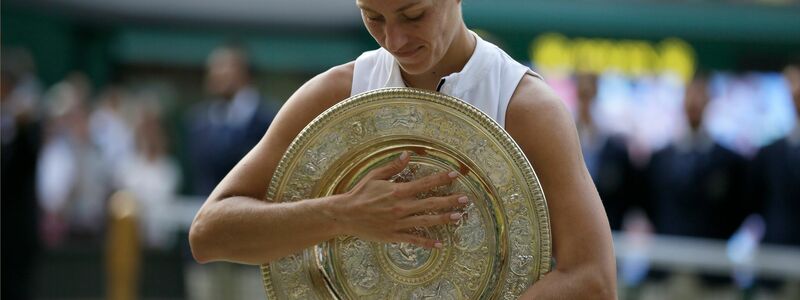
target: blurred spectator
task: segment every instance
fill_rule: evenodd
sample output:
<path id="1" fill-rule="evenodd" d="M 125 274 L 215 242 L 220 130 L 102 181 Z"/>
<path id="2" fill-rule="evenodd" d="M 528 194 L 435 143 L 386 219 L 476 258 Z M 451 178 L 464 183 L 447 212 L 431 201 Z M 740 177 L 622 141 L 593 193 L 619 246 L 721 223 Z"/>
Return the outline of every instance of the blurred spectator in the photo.
<path id="1" fill-rule="evenodd" d="M 133 132 L 125 112 L 130 110 L 125 100 L 127 96 L 124 89 L 118 86 L 111 86 L 104 91 L 98 99 L 97 106 L 90 116 L 89 121 L 89 128 L 92 141 L 95 143 L 107 166 L 113 169 L 117 169 L 120 162 L 127 161 L 135 150 Z"/>
<path id="2" fill-rule="evenodd" d="M 40 127 L 35 108 L 39 93 L 37 82 L 30 68 L 33 64 L 19 65 L 20 57 L 3 49 L 3 59 L 0 83 L 0 114 L 2 146 L 1 154 L 0 197 L 2 201 L 1 232 L 2 240 L 2 292 L 0 299 L 30 299 L 32 290 L 32 278 L 35 259 L 38 252 L 38 209 L 35 188 L 37 157 L 40 145 Z"/>
<path id="3" fill-rule="evenodd" d="M 612 229 L 619 230 L 625 213 L 634 202 L 637 194 L 633 189 L 639 176 L 635 176 L 636 171 L 633 167 L 629 158 L 624 138 L 616 135 L 612 136 L 606 132 L 599 126 L 594 117 L 596 107 L 595 102 L 597 94 L 597 75 L 584 73 L 576 76 L 577 89 L 577 127 L 584 159 L 602 200 Z"/>
<path id="4" fill-rule="evenodd" d="M 251 77 L 247 55 L 244 50 L 235 46 L 223 46 L 214 50 L 208 58 L 206 84 L 207 91 L 213 98 L 195 105 L 189 113 L 187 138 L 190 175 L 189 179 L 192 184 L 192 194 L 207 196 L 240 159 L 261 139 L 276 113 L 265 105 L 257 89 L 251 85 Z"/>
<path id="5" fill-rule="evenodd" d="M 648 274 L 650 267 L 650 263 L 648 255 L 649 249 L 652 245 L 653 231 L 652 227 L 644 212 L 640 209 L 634 209 L 625 214 L 622 226 L 624 233 L 623 237 L 620 243 L 624 246 L 626 253 L 623 257 L 618 259 L 618 274 L 623 288 L 629 288 L 631 293 L 637 293 L 636 287 L 639 286 Z M 639 298 L 634 296 L 630 296 L 626 299 Z"/>
<path id="6" fill-rule="evenodd" d="M 723 147 L 712 139 L 703 125 L 705 108 L 709 101 L 707 76 L 701 72 L 690 82 L 685 91 L 684 110 L 688 126 L 683 134 L 675 141 L 653 155 L 648 169 L 650 201 L 648 204 L 656 232 L 663 234 L 725 239 L 730 237 L 744 218 L 744 210 L 742 206 L 745 161 L 742 157 Z"/>
<path id="7" fill-rule="evenodd" d="M 134 194 L 139 205 L 140 217 L 140 225 L 144 247 L 167 249 L 173 240 L 172 236 L 175 232 L 172 226 L 169 203 L 175 198 L 180 179 L 180 174 L 176 161 L 168 154 L 169 142 L 168 137 L 163 127 L 160 110 L 156 102 L 143 107 L 140 112 L 135 132 L 135 153 L 130 156 L 123 156 L 116 171 L 117 186 Z"/>
<path id="8" fill-rule="evenodd" d="M 87 80 L 81 73 L 74 73 L 65 80 L 52 87 L 45 96 L 48 107 L 48 116 L 44 145 L 40 154 L 37 175 L 37 191 L 44 214 L 42 228 L 45 242 L 52 247 L 58 246 L 67 238 L 75 238 L 96 242 L 103 228 L 105 217 L 105 202 L 110 190 L 110 186 L 108 170 L 90 138 L 86 102 L 89 93 Z"/>
<path id="9" fill-rule="evenodd" d="M 766 146 L 759 151 L 753 162 L 753 170 L 751 175 L 753 186 L 753 197 L 752 201 L 759 204 L 758 212 L 762 213 L 766 224 L 765 243 L 771 243 L 800 246 L 800 219 L 797 215 L 800 210 L 800 65 L 795 64 L 785 68 L 784 75 L 790 88 L 797 120 L 793 129 L 788 135 Z"/>
<path id="10" fill-rule="evenodd" d="M 252 84 L 247 53 L 237 46 L 225 45 L 213 50 L 207 61 L 206 88 L 212 99 L 197 104 L 191 108 L 188 118 L 186 142 L 189 165 L 189 179 L 192 194 L 207 197 L 216 186 L 249 150 L 253 148 L 265 133 L 275 114 L 274 110 L 266 104 Z M 251 276 L 252 269 L 239 265 L 219 263 L 208 266 L 200 266 L 192 260 L 186 267 L 188 299 L 207 299 L 236 298 L 241 292 L 234 284 L 243 281 L 242 277 Z"/>
<path id="11" fill-rule="evenodd" d="M 37 110 L 41 95 L 42 88 L 41 83 L 35 73 L 36 66 L 33 58 L 27 50 L 23 48 L 6 48 L 2 48 L 3 54 L 2 67 L 9 81 L 7 86 L 2 87 L 7 89 L 7 94 L 2 98 L 8 98 L 7 107 L 15 112 L 19 115 L 25 115 L 26 117 L 39 118 L 39 113 Z"/>

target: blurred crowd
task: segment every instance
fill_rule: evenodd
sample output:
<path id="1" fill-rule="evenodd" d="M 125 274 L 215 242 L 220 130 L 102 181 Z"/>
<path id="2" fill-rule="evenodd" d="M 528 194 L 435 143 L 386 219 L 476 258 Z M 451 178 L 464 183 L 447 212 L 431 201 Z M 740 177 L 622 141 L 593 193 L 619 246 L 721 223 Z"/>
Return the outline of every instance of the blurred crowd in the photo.
<path id="1" fill-rule="evenodd" d="M 121 83 L 96 88 L 86 75 L 76 70 L 52 86 L 43 86 L 37 78 L 34 60 L 23 49 L 3 49 L 2 82 L 2 200 L 3 286 L 29 286 L 31 267 L 38 253 L 70 245 L 101 245 L 108 220 L 108 199 L 115 191 L 126 190 L 134 194 L 139 212 L 139 235 L 145 248 L 168 249 L 187 241 L 176 241 L 176 229 L 166 225 L 172 217 L 168 207 L 178 196 L 185 181 L 190 183 L 184 192 L 203 200 L 235 164 L 261 139 L 276 112 L 259 92 L 245 50 L 235 45 L 224 45 L 208 55 L 205 85 L 206 97 L 174 114 L 165 107 L 162 100 L 146 93 L 138 93 Z M 685 87 L 676 102 L 681 103 L 683 118 L 657 118 L 649 121 L 686 122 L 674 137 L 656 147 L 642 141 L 635 135 L 608 129 L 596 114 L 601 74 L 579 74 L 572 76 L 575 118 L 587 166 L 596 184 L 613 230 L 729 240 L 738 232 L 748 232 L 748 238 L 758 243 L 800 246 L 800 121 L 780 137 L 746 151 L 735 151 L 709 134 L 705 117 L 712 98 L 710 74 L 700 71 Z M 800 68 L 790 64 L 781 75 L 793 105 L 795 119 L 800 118 Z M 29 288 L 4 289 L 3 298 L 24 299 Z M 176 115 L 181 118 L 178 132 L 168 129 L 166 117 Z M 182 145 L 175 144 L 175 136 L 181 137 Z M 634 285 L 642 276 L 630 280 Z M 185 151 L 175 151 L 177 145 Z"/>
<path id="2" fill-rule="evenodd" d="M 800 209 L 800 65 L 788 65 L 782 72 L 785 91 L 794 120 L 783 136 L 767 141 L 756 149 L 731 147 L 717 140 L 708 125 L 709 107 L 714 96 L 710 88 L 711 78 L 708 72 L 699 71 L 686 85 L 679 103 L 681 116 L 671 128 L 676 128 L 662 146 L 644 142 L 635 134 L 638 124 L 628 123 L 626 132 L 610 129 L 598 120 L 598 76 L 594 74 L 579 74 L 575 76 L 576 96 L 575 117 L 585 161 L 603 201 L 612 229 L 622 230 L 626 222 L 625 216 L 634 209 L 643 212 L 655 233 L 716 239 L 729 239 L 749 215 L 758 214 L 765 222 L 764 243 L 800 246 L 800 223 L 794 216 Z M 664 108 L 662 114 L 669 114 L 669 109 Z M 752 98 L 752 102 L 767 101 Z"/>
<path id="3" fill-rule="evenodd" d="M 651 136 L 642 137 L 643 127 L 653 128 L 653 123 L 665 118 L 660 116 L 638 123 L 629 121 L 614 129 L 615 122 L 602 122 L 602 118 L 608 118 L 598 104 L 598 74 L 579 74 L 575 76 L 575 117 L 585 161 L 603 202 L 612 229 L 641 240 L 656 234 L 721 240 L 727 244 L 727 258 L 734 264 L 750 264 L 759 244 L 767 244 L 800 247 L 800 220 L 796 217 L 800 209 L 800 65 L 788 65 L 782 72 L 781 83 L 785 97 L 777 97 L 778 101 L 785 100 L 793 119 L 784 134 L 772 139 L 763 139 L 769 132 L 761 132 L 759 139 L 738 139 L 740 147 L 722 142 L 725 132 L 711 127 L 709 108 L 714 100 L 716 105 L 728 105 L 731 101 L 713 92 L 711 74 L 700 70 L 684 87 L 676 111 L 680 114 L 670 126 L 655 125 L 667 138 L 659 141 Z M 624 287 L 637 286 L 647 279 L 660 279 L 668 275 L 663 272 L 649 272 L 647 262 L 634 257 L 620 260 L 620 284 Z M 725 277 L 700 274 L 700 283 L 707 285 L 727 284 L 746 291 L 756 285 L 781 286 L 773 280 L 754 277 L 750 271 L 735 270 Z M 758 98 L 749 99 L 748 105 L 764 110 L 774 99 Z M 745 122 L 738 127 L 754 126 L 769 127 L 758 123 Z M 664 104 L 658 113 L 669 114 L 671 109 Z M 733 115 L 713 117 L 736 119 Z M 771 118 L 764 118 L 759 122 L 768 123 Z M 757 116 L 759 110 L 749 112 Z"/>
<path id="4" fill-rule="evenodd" d="M 181 119 L 178 132 L 170 132 L 164 118 L 167 113 L 162 100 L 150 93 L 137 93 L 117 83 L 96 89 L 86 75 L 76 70 L 51 87 L 43 87 L 36 77 L 34 59 L 23 49 L 3 49 L 2 82 L 2 198 L 3 287 L 20 286 L 2 289 L 4 299 L 28 299 L 30 273 L 37 254 L 72 246 L 101 247 L 109 221 L 109 199 L 114 192 L 124 190 L 134 195 L 139 226 L 136 234 L 146 249 L 168 250 L 186 242 L 175 240 L 185 228 L 174 228 L 170 204 L 176 200 L 183 180 L 193 183 L 185 190 L 201 202 L 237 162 L 264 135 L 276 111 L 268 106 L 251 83 L 250 69 L 246 51 L 235 45 L 226 45 L 215 50 L 208 58 L 205 85 L 207 100 L 200 99 L 178 115 Z M 174 154 L 172 136 L 183 135 L 187 166 L 181 166 Z"/>

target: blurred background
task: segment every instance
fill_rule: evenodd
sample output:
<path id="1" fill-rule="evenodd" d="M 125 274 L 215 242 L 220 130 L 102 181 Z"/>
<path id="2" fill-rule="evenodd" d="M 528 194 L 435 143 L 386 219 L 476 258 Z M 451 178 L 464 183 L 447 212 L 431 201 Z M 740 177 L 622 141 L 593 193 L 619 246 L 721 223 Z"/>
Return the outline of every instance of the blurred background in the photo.
<path id="1" fill-rule="evenodd" d="M 259 299 L 264 297 L 259 268 L 225 263 L 195 264 L 188 249 L 187 232 L 192 218 L 213 187 L 263 134 L 281 105 L 306 79 L 378 46 L 363 27 L 354 1 L 202 0 L 6 0 L 2 2 L 2 207 L 2 299 Z M 800 299 L 800 2 L 793 0 L 696 0 L 674 1 L 638 0 L 467 0 L 462 5 L 467 26 L 543 75 L 574 113 L 587 165 L 602 197 L 615 236 L 621 299 Z"/>

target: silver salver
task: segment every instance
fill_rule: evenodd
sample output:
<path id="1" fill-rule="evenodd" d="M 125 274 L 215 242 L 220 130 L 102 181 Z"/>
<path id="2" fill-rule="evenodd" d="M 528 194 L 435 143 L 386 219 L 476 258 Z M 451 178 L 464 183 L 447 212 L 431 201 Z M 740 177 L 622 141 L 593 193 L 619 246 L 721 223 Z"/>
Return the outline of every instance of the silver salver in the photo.
<path id="1" fill-rule="evenodd" d="M 404 243 L 381 244 L 347 236 L 341 236 L 261 267 L 268 299 L 514 299 L 551 269 L 551 236 L 548 212 L 544 194 L 531 164 L 507 132 L 481 111 L 459 99 L 435 92 L 406 88 L 387 88 L 356 95 L 328 109 L 309 124 L 291 144 L 276 170 L 268 190 L 268 198 L 278 202 L 312 199 L 346 192 L 371 170 L 393 160 L 403 151 L 411 152 L 411 163 L 392 181 L 408 181 L 441 171 L 459 170 L 462 175 L 453 184 L 420 194 L 418 198 L 457 193 L 465 193 L 473 202 L 463 209 L 464 217 L 456 224 L 414 229 L 416 233 L 441 241 L 445 246 L 440 249 L 427 249 Z"/>

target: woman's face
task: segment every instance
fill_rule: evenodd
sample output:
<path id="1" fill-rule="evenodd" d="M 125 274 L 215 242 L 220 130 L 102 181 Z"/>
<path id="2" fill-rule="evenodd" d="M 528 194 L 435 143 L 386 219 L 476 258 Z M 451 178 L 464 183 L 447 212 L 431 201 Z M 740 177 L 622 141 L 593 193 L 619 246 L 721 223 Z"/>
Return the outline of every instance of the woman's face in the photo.
<path id="1" fill-rule="evenodd" d="M 357 0 L 357 4 L 361 11 L 363 21 L 367 29 L 379 45 L 391 53 L 397 60 L 404 71 L 410 74 L 421 74 L 433 68 L 442 58 L 448 50 L 459 27 L 461 19 L 460 0 Z"/>

